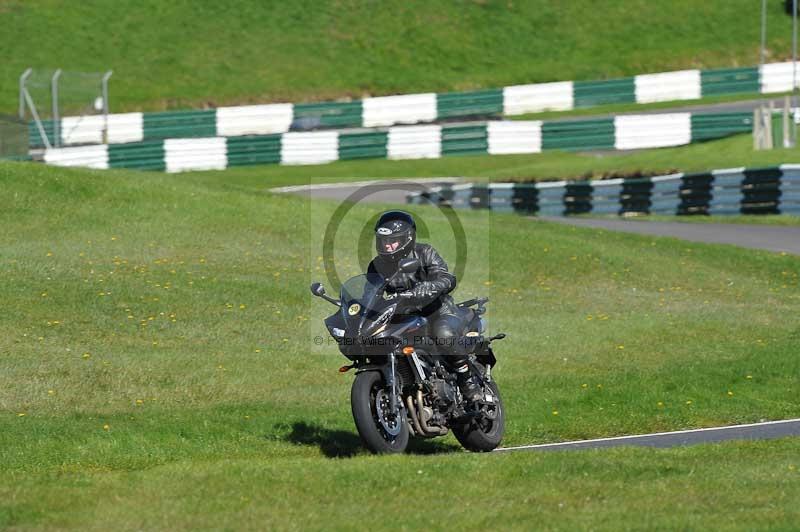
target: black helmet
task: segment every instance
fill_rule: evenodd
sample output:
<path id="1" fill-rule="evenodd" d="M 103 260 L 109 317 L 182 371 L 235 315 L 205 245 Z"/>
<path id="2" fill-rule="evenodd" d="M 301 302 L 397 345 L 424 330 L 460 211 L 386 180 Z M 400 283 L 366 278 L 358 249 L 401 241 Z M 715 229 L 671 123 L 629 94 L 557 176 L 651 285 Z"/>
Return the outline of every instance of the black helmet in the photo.
<path id="1" fill-rule="evenodd" d="M 396 210 L 383 213 L 378 220 L 375 227 L 376 239 L 376 249 L 378 254 L 394 261 L 398 261 L 407 256 L 413 250 L 416 239 L 416 224 L 412 216 L 408 212 Z"/>

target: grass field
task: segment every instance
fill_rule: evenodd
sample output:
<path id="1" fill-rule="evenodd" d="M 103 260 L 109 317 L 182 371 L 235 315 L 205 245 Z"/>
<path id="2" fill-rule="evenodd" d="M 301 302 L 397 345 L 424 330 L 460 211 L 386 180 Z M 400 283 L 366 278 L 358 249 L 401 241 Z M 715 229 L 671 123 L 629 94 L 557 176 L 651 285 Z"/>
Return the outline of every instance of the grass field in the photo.
<path id="1" fill-rule="evenodd" d="M 312 240 L 321 232 L 315 223 L 333 214 L 336 203 L 267 194 L 258 183 L 278 183 L 278 177 L 207 172 L 177 176 L 144 172 L 69 170 L 22 163 L 1 163 L 0 186 L 8 199 L 0 215 L 0 295 L 7 311 L 0 314 L 0 529 L 44 529 L 346 528 L 374 512 L 375 528 L 465 526 L 580 528 L 790 527 L 797 522 L 800 481 L 797 440 L 730 444 L 664 451 L 623 449 L 603 452 L 475 456 L 461 453 L 452 438 L 417 446 L 413 455 L 387 458 L 367 456 L 359 445 L 349 413 L 348 396 L 352 376 L 335 372 L 344 359 L 331 350 L 314 350 L 310 337 L 327 308 L 308 294 L 308 283 L 323 276 Z M 468 232 L 486 247 L 470 260 L 488 279 L 468 278 L 456 295 L 490 294 L 490 330 L 510 333 L 498 350 L 501 361 L 496 371 L 509 413 L 507 445 L 797 417 L 800 362 L 797 357 L 800 259 L 779 254 L 566 227 L 488 214 L 461 218 Z M 378 207 L 357 206 L 341 229 L 345 241 L 358 241 L 360 228 Z M 437 244 L 446 230 L 431 208 L 418 208 Z M 419 511 L 425 501 L 442 501 L 440 512 Z"/>
<path id="2" fill-rule="evenodd" d="M 461 90 L 557 80 L 592 80 L 687 68 L 747 66 L 758 64 L 760 3 L 747 0 L 672 1 L 668 4 L 638 0 L 623 3 L 609 0 L 503 2 L 482 0 L 431 3 L 418 0 L 396 3 L 344 0 L 279 2 L 215 1 L 181 2 L 92 0 L 64 5 L 53 0 L 7 0 L 0 4 L 0 46 L 5 60 L 0 64 L 0 113 L 15 114 L 17 103 L 17 78 L 28 67 L 88 71 L 114 70 L 111 86 L 111 111 L 153 110 L 268 101 L 306 101 L 410 92 Z M 790 57 L 791 18 L 782 13 L 782 2 L 769 2 L 769 61 Z"/>

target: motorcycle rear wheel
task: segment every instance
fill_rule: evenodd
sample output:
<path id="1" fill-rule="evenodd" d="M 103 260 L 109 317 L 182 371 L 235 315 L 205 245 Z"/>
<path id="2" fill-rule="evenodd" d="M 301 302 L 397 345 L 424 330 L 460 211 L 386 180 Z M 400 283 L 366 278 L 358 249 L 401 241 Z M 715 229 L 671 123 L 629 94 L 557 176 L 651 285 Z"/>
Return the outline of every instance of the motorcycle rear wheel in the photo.
<path id="1" fill-rule="evenodd" d="M 488 452 L 494 450 L 501 442 L 504 434 L 505 420 L 505 409 L 496 383 L 492 381 L 488 385 L 496 401 L 496 415 L 494 419 L 476 419 L 463 424 L 452 426 L 454 436 L 465 449 L 474 452 Z"/>
<path id="2" fill-rule="evenodd" d="M 402 453 L 406 449 L 409 439 L 409 433 L 407 419 L 404 408 L 400 405 L 400 410 L 396 420 L 388 419 L 385 412 L 386 408 L 381 406 L 380 402 L 385 402 L 389 391 L 381 373 L 377 371 L 366 371 L 356 375 L 351 391 L 351 408 L 355 424 L 362 441 L 371 452 L 378 454 Z"/>

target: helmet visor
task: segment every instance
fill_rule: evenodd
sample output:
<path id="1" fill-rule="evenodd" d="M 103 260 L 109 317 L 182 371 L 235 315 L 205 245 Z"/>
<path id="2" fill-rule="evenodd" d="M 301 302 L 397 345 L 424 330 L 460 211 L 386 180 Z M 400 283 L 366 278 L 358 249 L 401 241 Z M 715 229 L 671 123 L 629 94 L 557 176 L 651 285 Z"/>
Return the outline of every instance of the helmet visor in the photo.
<path id="1" fill-rule="evenodd" d="M 410 235 L 378 235 L 376 238 L 377 250 L 379 254 L 390 255 L 395 253 L 402 249 L 406 243 L 408 243 L 410 239 Z"/>

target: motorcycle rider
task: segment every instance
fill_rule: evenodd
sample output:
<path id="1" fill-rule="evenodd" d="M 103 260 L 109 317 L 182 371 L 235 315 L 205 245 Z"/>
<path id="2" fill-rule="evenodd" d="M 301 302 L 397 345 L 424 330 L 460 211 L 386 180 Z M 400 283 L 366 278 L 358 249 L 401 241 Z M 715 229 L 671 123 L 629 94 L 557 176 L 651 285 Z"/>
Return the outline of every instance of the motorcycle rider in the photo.
<path id="1" fill-rule="evenodd" d="M 449 293 L 456 287 L 456 277 L 448 271 L 446 263 L 433 247 L 416 241 L 416 224 L 412 216 L 403 210 L 385 211 L 379 218 L 375 226 L 376 250 L 378 254 L 369 264 L 368 273 L 378 273 L 387 279 L 392 278 L 386 289 L 388 293 L 411 292 L 412 296 L 403 309 L 406 313 L 417 313 L 426 317 L 437 346 L 445 346 L 457 376 L 459 387 L 467 400 L 474 401 L 482 398 L 483 392 L 473 375 L 467 362 L 466 348 L 461 337 L 464 324 L 458 314 L 457 307 Z M 398 273 L 398 263 L 405 258 L 417 258 L 422 266 L 412 274 Z"/>

